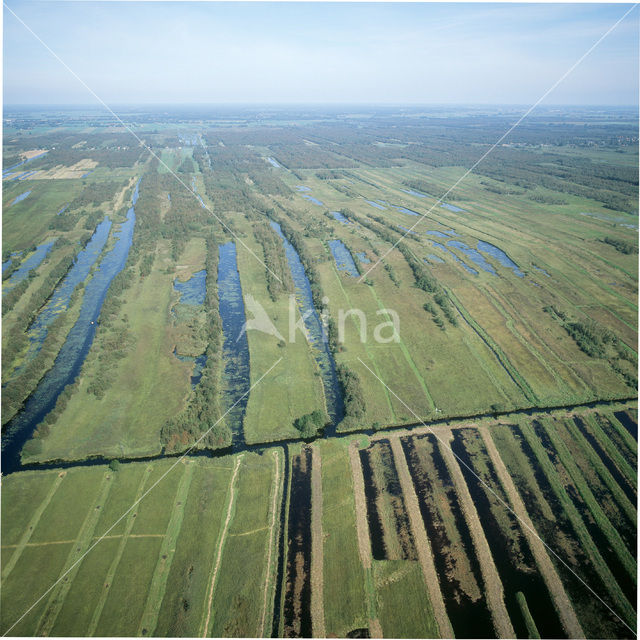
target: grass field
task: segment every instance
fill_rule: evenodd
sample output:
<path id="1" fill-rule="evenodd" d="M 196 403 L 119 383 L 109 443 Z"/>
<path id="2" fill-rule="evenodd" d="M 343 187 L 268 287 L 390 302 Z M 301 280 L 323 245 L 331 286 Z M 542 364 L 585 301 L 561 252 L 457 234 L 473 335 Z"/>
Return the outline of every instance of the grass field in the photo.
<path id="1" fill-rule="evenodd" d="M 106 329 L 104 339 L 99 331 L 82 373 L 79 387 L 48 438 L 43 440 L 43 449 L 36 459 L 79 458 L 99 454 L 115 457 L 135 455 L 148 455 L 160 451 L 159 433 L 164 421 L 177 413 L 182 407 L 189 390 L 188 367 L 172 355 L 171 317 L 169 309 L 174 297 L 172 277 L 163 271 L 170 264 L 166 245 L 159 245 L 154 267 L 150 275 L 134 283 L 125 293 L 125 300 L 120 312 L 117 329 L 123 329 L 126 341 L 124 356 L 106 370 L 101 363 L 105 354 L 114 348 L 112 330 Z M 111 383 L 104 397 L 99 398 L 88 389 L 89 381 L 100 372 Z"/>
<path id="2" fill-rule="evenodd" d="M 3 259 L 25 260 L 36 244 L 57 240 L 29 282 L 3 297 L 3 385 L 21 385 L 27 398 L 54 362 L 83 301 L 82 286 L 36 370 L 13 380 L 11 371 L 26 358 L 30 318 L 48 301 L 57 267 L 107 214 L 114 224 L 106 248 L 114 247 L 138 183 L 133 241 L 122 275 L 114 277 L 80 373 L 34 438 L 29 424 L 16 436 L 28 467 L 8 466 L 2 481 L 0 633 L 23 636 L 270 637 L 331 637 L 628 637 L 636 627 L 638 246 L 636 122 L 626 113 L 548 112 L 474 166 L 508 115 L 415 111 L 362 114 L 256 113 L 148 117 L 144 109 L 135 125 L 163 162 L 133 144 L 129 135 L 84 116 L 66 126 L 12 119 L 3 149 L 7 165 L 26 151 L 49 149 L 34 165 L 35 179 L 3 181 Z M 247 325 L 249 373 L 229 356 L 242 313 L 214 289 L 193 305 L 174 288 L 205 268 L 210 288 L 219 280 L 213 250 L 234 241 Z M 289 332 L 300 317 L 291 276 L 308 280 L 316 313 L 332 329 L 322 359 L 303 331 Z M 335 361 L 346 416 L 314 437 L 335 393 L 318 363 Z M 248 391 L 243 426 L 230 441 L 225 422 L 230 379 Z M 290 264 L 271 222 L 277 220 L 304 267 L 303 274 Z M 347 248 L 359 275 L 348 274 L 329 249 L 337 239 Z M 17 386 L 4 387 L 10 412 L 21 411 Z M 207 354 L 204 375 L 198 381 L 193 360 Z"/>

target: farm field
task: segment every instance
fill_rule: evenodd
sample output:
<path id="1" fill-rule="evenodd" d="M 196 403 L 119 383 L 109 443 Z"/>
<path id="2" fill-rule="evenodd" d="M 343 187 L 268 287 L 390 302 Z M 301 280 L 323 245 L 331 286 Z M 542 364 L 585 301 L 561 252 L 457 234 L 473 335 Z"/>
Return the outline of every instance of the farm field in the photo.
<path id="1" fill-rule="evenodd" d="M 247 452 L 213 458 L 199 457 L 14 473 L 4 479 L 2 633 L 16 634 L 265 636 L 334 635 L 425 637 L 527 635 L 535 627 L 543 637 L 623 636 L 636 619 L 632 599 L 635 587 L 635 476 L 580 434 L 594 434 L 594 424 L 605 425 L 611 435 L 598 441 L 607 446 L 626 432 L 614 415 L 629 408 L 554 414 L 549 418 L 490 421 L 382 432 L 371 437 L 343 436 L 309 445 L 270 446 L 261 453 Z M 557 438 L 530 440 L 543 424 L 557 424 Z M 595 454 L 600 462 L 586 468 L 581 462 Z M 629 455 L 637 455 L 637 445 L 625 440 Z"/>
<path id="2" fill-rule="evenodd" d="M 419 110 L 320 111 L 194 115 L 176 108 L 162 113 L 150 107 L 131 114 L 145 145 L 132 145 L 129 133 L 87 114 L 15 113 L 5 122 L 4 165 L 20 167 L 3 173 L 2 486 L 0 632 L 20 636 L 523 638 L 628 638 L 636 627 L 637 561 L 638 144 L 634 111 L 547 110 L 465 174 L 514 120 L 509 113 L 488 107 L 480 114 Z"/>

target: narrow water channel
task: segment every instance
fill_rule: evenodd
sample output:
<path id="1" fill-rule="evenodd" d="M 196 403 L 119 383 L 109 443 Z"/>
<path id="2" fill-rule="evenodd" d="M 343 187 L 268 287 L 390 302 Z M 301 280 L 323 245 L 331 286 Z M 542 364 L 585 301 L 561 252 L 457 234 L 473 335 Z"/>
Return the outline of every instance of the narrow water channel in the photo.
<path id="1" fill-rule="evenodd" d="M 127 219 L 121 226 L 120 231 L 113 233 L 116 240 L 114 247 L 106 254 L 95 273 L 84 289 L 83 299 L 78 319 L 70 331 L 50 370 L 46 373 L 19 413 L 6 425 L 6 429 L 2 436 L 2 449 L 1 458 L 3 474 L 8 474 L 20 465 L 20 452 L 39 424 L 54 407 L 60 394 L 68 384 L 73 383 L 80 371 L 95 336 L 96 323 L 109 286 L 114 277 L 123 269 L 131 246 L 135 222 L 134 206 L 127 212 Z M 133 195 L 133 206 L 137 202 L 139 181 Z"/>
<path id="2" fill-rule="evenodd" d="M 219 246 L 218 284 L 219 312 L 222 320 L 224 373 L 223 413 L 228 411 L 225 419 L 232 432 L 232 443 L 234 450 L 245 445 L 244 437 L 243 422 L 249 395 L 250 383 L 250 360 L 248 342 L 246 332 L 242 332 L 246 318 L 240 278 L 237 265 L 236 245 L 233 241 Z"/>
<path id="3" fill-rule="evenodd" d="M 329 347 L 325 332 L 313 301 L 310 284 L 297 251 L 284 235 L 279 224 L 275 222 L 270 222 L 272 227 L 282 240 L 295 288 L 296 301 L 307 331 L 307 338 L 320 371 L 323 383 L 327 411 L 332 423 L 331 427 L 325 429 L 326 435 L 333 435 L 337 424 L 341 421 L 344 415 L 344 404 L 341 388 L 338 381 L 334 359 Z"/>

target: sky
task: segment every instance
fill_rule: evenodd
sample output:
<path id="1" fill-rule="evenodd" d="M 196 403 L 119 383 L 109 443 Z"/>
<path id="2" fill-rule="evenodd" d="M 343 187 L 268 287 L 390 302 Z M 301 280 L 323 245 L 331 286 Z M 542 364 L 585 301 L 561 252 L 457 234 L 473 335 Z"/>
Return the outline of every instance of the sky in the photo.
<path id="1" fill-rule="evenodd" d="M 107 104 L 180 103 L 290 104 L 294 103 L 371 104 L 533 104 L 632 6 L 628 4 L 497 4 L 254 2 L 118 2 L 5 0 L 9 8 Z M 545 100 L 544 104 L 638 105 L 638 32 L 640 8 L 635 8 Z M 3 88 L 5 104 L 93 104 L 97 98 L 5 7 L 4 12 Z"/>

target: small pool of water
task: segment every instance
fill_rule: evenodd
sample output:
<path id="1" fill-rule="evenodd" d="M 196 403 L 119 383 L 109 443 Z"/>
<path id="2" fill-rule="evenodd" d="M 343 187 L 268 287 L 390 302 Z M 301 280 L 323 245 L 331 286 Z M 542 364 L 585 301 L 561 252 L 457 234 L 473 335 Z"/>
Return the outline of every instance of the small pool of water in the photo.
<path id="1" fill-rule="evenodd" d="M 446 203 L 441 203 L 439 207 L 444 208 L 452 212 L 465 212 L 465 210 L 457 206 Z"/>
<path id="2" fill-rule="evenodd" d="M 540 272 L 546 276 L 547 277 L 551 277 L 549 273 L 545 270 L 535 265 L 532 265 L 532 268 L 539 272 Z"/>
<path id="3" fill-rule="evenodd" d="M 425 262 L 442 263 L 444 263 L 444 260 L 443 260 L 439 257 L 433 254 L 428 254 L 426 258 L 425 257 Z"/>
<path id="4" fill-rule="evenodd" d="M 195 176 L 193 176 L 192 179 L 192 188 L 194 193 L 197 197 L 200 202 L 202 208 L 206 208 L 205 204 L 202 198 L 198 192 L 197 189 Z"/>
<path id="5" fill-rule="evenodd" d="M 281 165 L 272 157 L 268 157 L 267 160 L 273 167 L 277 168 L 281 168 Z"/>
<path id="6" fill-rule="evenodd" d="M 54 240 L 38 246 L 31 256 L 25 259 L 16 271 L 14 271 L 3 286 L 3 294 L 7 293 L 27 276 L 32 269 L 36 269 L 44 259 L 55 242 Z"/>
<path id="7" fill-rule="evenodd" d="M 176 278 L 174 281 L 174 289 L 180 293 L 179 303 L 189 305 L 200 305 L 204 304 L 206 293 L 206 278 L 207 274 L 206 270 L 202 270 L 193 274 L 187 281 L 181 282 Z"/>
<path id="8" fill-rule="evenodd" d="M 428 195 L 415 191 L 411 189 L 401 189 L 404 193 L 417 197 L 421 198 L 425 198 L 429 197 Z"/>
<path id="9" fill-rule="evenodd" d="M 312 196 L 307 194 L 303 194 L 302 197 L 310 201 L 314 204 L 320 206 L 324 206 L 323 202 L 317 199 Z"/>
<path id="10" fill-rule="evenodd" d="M 340 222 L 344 224 L 349 224 L 349 220 L 343 216 L 340 212 L 332 211 L 331 214 L 334 218 L 335 220 Z"/>
<path id="11" fill-rule="evenodd" d="M 478 271 L 470 267 L 463 261 L 453 252 L 444 245 L 432 240 L 432 245 L 441 250 L 452 257 L 455 261 L 462 265 L 463 268 L 468 272 L 474 275 L 478 275 Z"/>
<path id="12" fill-rule="evenodd" d="M 30 194 L 32 190 L 28 190 L 14 199 L 10 206 L 12 206 L 22 201 L 27 198 Z"/>
<path id="13" fill-rule="evenodd" d="M 36 170 L 33 171 L 30 171 L 25 173 L 18 178 L 19 181 L 22 181 L 28 179 L 35 174 L 39 172 Z"/>
<path id="14" fill-rule="evenodd" d="M 405 227 L 401 225 L 398 225 L 399 228 L 409 234 L 413 235 L 417 235 L 417 233 L 413 230 L 409 228 Z"/>
<path id="15" fill-rule="evenodd" d="M 311 188 L 307 186 L 303 185 L 296 185 L 295 188 L 297 191 L 302 192 L 310 192 L 311 190 Z"/>
<path id="16" fill-rule="evenodd" d="M 361 263 L 366 264 L 370 264 L 371 260 L 367 258 L 366 253 L 367 252 L 357 252 L 356 255 Z"/>
<path id="17" fill-rule="evenodd" d="M 403 213 L 408 214 L 414 216 L 420 216 L 420 214 L 419 213 L 407 208 L 401 206 L 395 205 L 391 205 L 393 208 Z"/>
<path id="18" fill-rule="evenodd" d="M 486 272 L 497 276 L 495 269 L 486 260 L 479 251 L 471 248 L 464 243 L 456 240 L 449 240 L 447 245 L 456 248 L 465 254 L 469 259 Z"/>
<path id="19" fill-rule="evenodd" d="M 386 210 L 384 206 L 383 206 L 377 202 L 369 200 L 365 200 L 367 203 L 376 208 L 380 210 Z"/>
<path id="20" fill-rule="evenodd" d="M 2 264 L 2 272 L 4 273 L 5 270 L 12 264 L 13 258 L 17 257 L 17 256 L 21 255 L 22 251 L 17 251 L 12 253 L 10 258 L 4 262 Z"/>
<path id="21" fill-rule="evenodd" d="M 193 363 L 193 367 L 190 381 L 192 389 L 198 385 L 202 377 L 204 368 L 205 368 L 207 360 L 207 355 L 204 353 L 198 356 L 187 356 L 178 354 L 174 348 L 174 354 L 177 359 L 183 362 Z"/>
<path id="22" fill-rule="evenodd" d="M 68 203 L 64 205 L 63 206 L 56 214 L 56 215 L 60 215 L 69 207 L 69 203 Z"/>
<path id="23" fill-rule="evenodd" d="M 519 268 L 517 264 L 510 259 L 506 253 L 497 247 L 489 243 L 482 241 L 478 241 L 477 247 L 479 251 L 486 253 L 494 258 L 502 265 L 513 270 L 514 274 L 521 278 L 525 275 Z"/>
<path id="24" fill-rule="evenodd" d="M 352 256 L 350 252 L 340 239 L 330 240 L 328 243 L 336 264 L 337 269 L 340 271 L 344 271 L 354 277 L 358 277 L 359 273 Z"/>
<path id="25" fill-rule="evenodd" d="M 450 237 L 449 235 L 439 231 L 431 230 L 432 231 L 427 231 L 426 234 L 429 235 L 446 239 Z"/>

